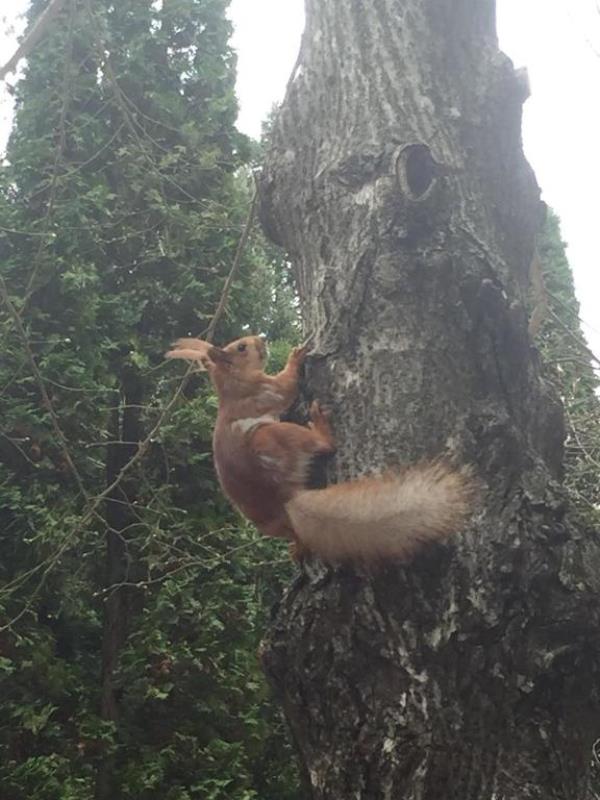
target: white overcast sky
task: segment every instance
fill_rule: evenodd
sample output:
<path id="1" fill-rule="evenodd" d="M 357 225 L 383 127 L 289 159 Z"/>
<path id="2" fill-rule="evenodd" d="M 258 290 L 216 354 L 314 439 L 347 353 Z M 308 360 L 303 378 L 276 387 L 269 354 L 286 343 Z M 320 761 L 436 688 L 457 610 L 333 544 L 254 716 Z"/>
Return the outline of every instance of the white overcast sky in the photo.
<path id="1" fill-rule="evenodd" d="M 579 296 L 584 331 L 596 355 L 600 358 L 600 142 L 600 0 L 497 0 L 500 45 L 518 66 L 528 66 L 533 94 L 525 105 L 524 142 L 527 155 L 535 170 L 546 202 L 559 213 Z M 240 103 L 239 127 L 245 132 L 258 137 L 261 124 L 274 102 L 280 100 L 297 55 L 303 24 L 303 0 L 231 0 L 231 16 L 236 29 L 233 43 L 238 53 L 238 95 Z M 0 11 L 0 63 L 4 63 L 13 52 L 15 34 L 11 27 L 21 28 L 18 17 L 28 5 L 27 0 L 10 0 L 10 9 Z M 0 89 L 0 150 L 10 125 L 11 103 L 7 93 Z"/>

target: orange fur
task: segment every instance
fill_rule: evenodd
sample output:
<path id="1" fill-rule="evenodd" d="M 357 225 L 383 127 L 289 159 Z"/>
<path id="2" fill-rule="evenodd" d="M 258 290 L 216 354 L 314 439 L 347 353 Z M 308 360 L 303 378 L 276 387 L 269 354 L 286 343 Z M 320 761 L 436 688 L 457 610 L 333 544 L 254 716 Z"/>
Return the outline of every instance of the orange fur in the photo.
<path id="1" fill-rule="evenodd" d="M 309 550 L 327 561 L 354 560 L 375 561 L 388 558 L 406 560 L 427 542 L 444 537 L 460 529 L 472 509 L 474 483 L 468 469 L 457 470 L 441 461 L 420 464 L 395 474 L 364 479 L 313 491 L 306 490 L 308 471 L 314 457 L 334 453 L 335 447 L 327 415 L 316 402 L 311 406 L 309 427 L 279 421 L 279 415 L 289 407 L 297 395 L 300 368 L 306 355 L 306 347 L 293 350 L 283 371 L 274 376 L 265 375 L 266 346 L 260 337 L 244 337 L 221 349 L 199 339 L 179 339 L 166 357 L 197 361 L 208 371 L 219 397 L 219 410 L 213 440 L 215 463 L 221 486 L 233 504 L 266 535 L 290 539 L 300 551 Z"/>
<path id="2" fill-rule="evenodd" d="M 370 561 L 391 559 L 407 560 L 429 542 L 441 539 L 460 529 L 471 511 L 474 494 L 474 485 L 469 469 L 455 470 L 443 462 L 439 461 L 410 467 L 402 472 L 335 485 L 322 490 L 298 492 L 286 506 L 287 513 L 303 547 L 318 554 L 324 561 L 359 560 Z"/>

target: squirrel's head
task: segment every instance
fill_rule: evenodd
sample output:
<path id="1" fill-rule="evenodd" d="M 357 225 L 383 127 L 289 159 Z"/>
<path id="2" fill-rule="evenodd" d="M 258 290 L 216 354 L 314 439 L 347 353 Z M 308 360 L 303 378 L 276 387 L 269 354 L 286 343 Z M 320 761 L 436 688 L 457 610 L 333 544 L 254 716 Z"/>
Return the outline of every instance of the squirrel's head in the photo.
<path id="1" fill-rule="evenodd" d="M 259 336 L 248 336 L 234 341 L 222 348 L 213 345 L 205 340 L 189 338 L 180 339 L 175 342 L 172 350 L 166 353 L 166 358 L 173 359 L 182 359 L 195 362 L 200 370 L 209 369 L 214 377 L 218 374 L 242 374 L 263 370 L 268 356 L 268 350 L 265 340 Z"/>
<path id="2" fill-rule="evenodd" d="M 264 338 L 257 336 L 247 336 L 231 342 L 223 348 L 211 347 L 208 354 L 214 363 L 228 365 L 233 368 L 242 371 L 264 370 L 268 355 L 268 349 Z"/>

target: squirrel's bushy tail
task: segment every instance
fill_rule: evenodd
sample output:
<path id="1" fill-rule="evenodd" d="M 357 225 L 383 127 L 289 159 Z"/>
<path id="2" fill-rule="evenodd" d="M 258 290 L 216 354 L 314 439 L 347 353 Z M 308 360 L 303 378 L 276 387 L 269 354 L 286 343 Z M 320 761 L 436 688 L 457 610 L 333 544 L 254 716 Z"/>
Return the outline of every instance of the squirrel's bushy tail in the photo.
<path id="1" fill-rule="evenodd" d="M 322 490 L 302 491 L 286 504 L 286 509 L 300 544 L 326 561 L 408 559 L 427 542 L 438 540 L 460 530 L 472 511 L 476 494 L 476 485 L 469 468 L 455 469 L 443 461 L 414 465 L 401 472 L 334 485 Z"/>

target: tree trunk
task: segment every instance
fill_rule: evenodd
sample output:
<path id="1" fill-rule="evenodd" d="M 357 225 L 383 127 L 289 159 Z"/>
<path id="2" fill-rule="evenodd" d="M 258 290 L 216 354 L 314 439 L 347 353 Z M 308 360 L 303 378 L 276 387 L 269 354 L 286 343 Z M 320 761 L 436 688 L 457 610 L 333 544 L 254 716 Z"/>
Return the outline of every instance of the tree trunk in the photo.
<path id="1" fill-rule="evenodd" d="M 128 547 L 128 527 L 137 520 L 132 510 L 137 490 L 136 479 L 128 476 L 107 497 L 105 514 L 107 526 L 106 537 L 106 569 L 105 586 L 107 594 L 104 606 L 104 614 L 102 648 L 101 695 L 101 718 L 117 725 L 119 718 L 119 689 L 116 677 L 121 650 L 128 636 L 133 605 L 136 598 L 131 587 L 119 584 L 133 582 L 131 556 Z M 122 386 L 118 406 L 112 411 L 111 430 L 111 442 L 107 448 L 106 479 L 108 486 L 114 482 L 123 468 L 135 454 L 139 443 L 143 438 L 140 420 L 140 410 L 143 398 L 142 387 L 138 378 L 125 369 L 122 378 Z M 95 800 L 115 800 L 121 794 L 115 779 L 115 755 L 109 754 L 100 761 L 96 778 Z"/>
<path id="2" fill-rule="evenodd" d="M 261 182 L 261 215 L 267 233 L 290 253 L 300 294 L 306 330 L 314 334 L 314 354 L 307 369 L 310 390 L 331 408 L 339 448 L 331 477 L 338 480 L 444 452 L 474 465 L 484 485 L 481 508 L 470 528 L 406 566 L 391 564 L 373 574 L 361 568 L 327 568 L 312 561 L 285 597 L 263 649 L 266 672 L 281 697 L 315 798 L 576 798 L 585 797 L 592 742 L 600 729 L 597 654 L 600 557 L 596 541 L 584 540 L 564 521 L 565 505 L 560 484 L 563 432 L 561 408 L 545 385 L 527 332 L 528 271 L 542 214 L 538 186 L 522 152 L 520 126 L 527 81 L 498 50 L 493 0 L 306 0 L 307 22 L 299 60 L 273 131 L 271 148 Z"/>

